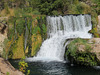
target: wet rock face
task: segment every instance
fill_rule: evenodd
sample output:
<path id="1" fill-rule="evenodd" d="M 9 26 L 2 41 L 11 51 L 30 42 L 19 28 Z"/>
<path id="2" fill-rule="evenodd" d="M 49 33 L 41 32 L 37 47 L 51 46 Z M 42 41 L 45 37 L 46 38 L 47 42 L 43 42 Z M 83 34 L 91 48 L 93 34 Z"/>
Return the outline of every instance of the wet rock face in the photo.
<path id="1" fill-rule="evenodd" d="M 7 25 L 4 23 L 0 22 L 0 32 L 1 34 L 5 34 L 7 30 Z"/>
<path id="2" fill-rule="evenodd" d="M 0 58 L 0 75 L 7 75 L 8 72 L 9 74 L 10 75 L 25 75 L 23 73 L 18 70 L 15 69 L 8 61 L 3 59 L 4 58 Z"/>
<path id="3" fill-rule="evenodd" d="M 98 23 L 97 28 L 99 35 L 100 33 L 100 14 L 98 17 Z"/>
<path id="4" fill-rule="evenodd" d="M 4 45 L 3 41 L 4 43 L 4 41 L 7 37 L 7 26 L 2 24 L 1 22 L 0 24 L 0 54 L 1 56 L 3 51 Z"/>

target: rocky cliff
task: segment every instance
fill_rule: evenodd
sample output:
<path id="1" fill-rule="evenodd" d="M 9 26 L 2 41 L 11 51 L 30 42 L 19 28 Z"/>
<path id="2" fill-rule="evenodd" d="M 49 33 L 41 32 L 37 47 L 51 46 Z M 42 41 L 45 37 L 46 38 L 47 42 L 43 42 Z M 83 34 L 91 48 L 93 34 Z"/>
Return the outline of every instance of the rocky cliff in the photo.
<path id="1" fill-rule="evenodd" d="M 0 55 L 2 55 L 4 46 L 4 40 L 7 39 L 7 25 L 4 23 L 0 22 Z"/>

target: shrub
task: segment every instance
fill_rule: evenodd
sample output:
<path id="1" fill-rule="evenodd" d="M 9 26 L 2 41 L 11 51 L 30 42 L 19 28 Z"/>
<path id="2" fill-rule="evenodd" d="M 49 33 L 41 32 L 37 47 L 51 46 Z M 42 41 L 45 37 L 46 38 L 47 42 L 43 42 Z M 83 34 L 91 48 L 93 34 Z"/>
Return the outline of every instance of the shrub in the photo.
<path id="1" fill-rule="evenodd" d="M 28 65 L 29 64 L 25 62 L 25 57 L 22 57 L 19 63 L 18 62 L 19 68 L 19 70 L 24 73 L 26 73 L 26 75 L 29 75 L 30 74 L 30 70 L 27 70 Z"/>
<path id="2" fill-rule="evenodd" d="M 32 14 L 36 15 L 40 15 L 41 13 L 37 10 L 39 9 L 34 9 L 36 10 L 32 11 Z"/>
<path id="3" fill-rule="evenodd" d="M 53 13 L 51 14 L 55 15 L 59 15 L 58 11 L 55 10 L 51 12 Z"/>
<path id="4" fill-rule="evenodd" d="M 77 58 L 76 56 L 75 60 L 77 63 L 77 64 L 89 66 L 96 66 L 97 64 L 97 59 L 95 54 L 91 53 L 84 52 L 81 52 L 77 53 Z"/>
<path id="5" fill-rule="evenodd" d="M 88 5 L 82 2 L 81 2 L 77 4 L 71 4 L 68 8 L 68 10 L 69 14 L 90 14 L 91 12 L 91 7 Z"/>
<path id="6" fill-rule="evenodd" d="M 19 66 L 19 70 L 24 73 L 26 72 L 26 68 L 28 67 L 28 64 L 24 61 L 25 57 L 23 57 L 18 64 Z"/>

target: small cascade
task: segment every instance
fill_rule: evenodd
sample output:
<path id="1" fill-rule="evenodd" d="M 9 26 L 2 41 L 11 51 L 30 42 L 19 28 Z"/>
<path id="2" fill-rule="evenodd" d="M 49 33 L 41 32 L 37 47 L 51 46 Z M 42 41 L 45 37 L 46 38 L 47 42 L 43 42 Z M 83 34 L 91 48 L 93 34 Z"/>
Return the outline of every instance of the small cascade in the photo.
<path id="1" fill-rule="evenodd" d="M 27 60 L 32 61 L 64 61 L 64 57 L 65 49 L 66 45 L 70 42 L 68 41 L 64 46 L 64 44 L 67 39 L 76 38 L 90 38 L 93 36 L 87 32 L 90 30 L 91 30 L 92 26 L 91 21 L 91 15 L 67 15 L 65 16 L 47 16 L 47 34 L 48 38 L 43 42 L 41 47 L 39 51 L 36 56 L 32 58 L 28 58 Z"/>

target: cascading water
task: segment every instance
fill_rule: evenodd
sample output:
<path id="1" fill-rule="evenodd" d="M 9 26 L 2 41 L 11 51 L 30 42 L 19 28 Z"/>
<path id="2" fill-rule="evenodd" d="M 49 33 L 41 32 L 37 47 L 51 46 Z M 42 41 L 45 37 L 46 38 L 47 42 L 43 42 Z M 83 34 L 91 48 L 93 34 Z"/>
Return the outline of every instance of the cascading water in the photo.
<path id="1" fill-rule="evenodd" d="M 70 42 L 68 41 L 64 46 L 64 44 L 66 40 L 66 39 L 75 38 L 90 38 L 93 36 L 87 32 L 90 30 L 91 30 L 92 26 L 91 21 L 91 15 L 67 15 L 65 16 L 52 16 L 54 17 L 50 16 L 47 16 L 47 34 L 48 38 L 43 42 L 41 47 L 39 51 L 36 56 L 32 58 L 28 58 L 27 60 L 32 61 L 64 61 L 64 54 L 66 45 Z"/>

